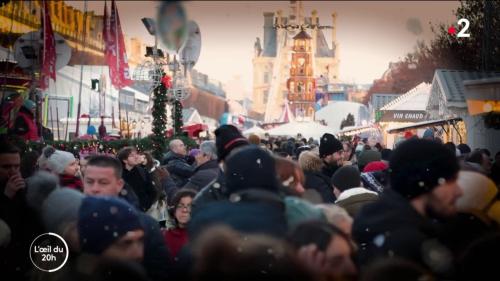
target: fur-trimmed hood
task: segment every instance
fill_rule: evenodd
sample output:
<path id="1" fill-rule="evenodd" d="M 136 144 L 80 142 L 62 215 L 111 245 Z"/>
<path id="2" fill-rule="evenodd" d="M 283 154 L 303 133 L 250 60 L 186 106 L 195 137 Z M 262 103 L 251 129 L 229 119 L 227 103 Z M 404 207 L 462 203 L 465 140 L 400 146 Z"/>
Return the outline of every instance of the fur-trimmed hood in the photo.
<path id="1" fill-rule="evenodd" d="M 299 157 L 298 162 L 301 168 L 305 171 L 320 172 L 324 165 L 323 161 L 319 156 L 319 154 L 311 151 L 305 151 L 301 153 Z"/>

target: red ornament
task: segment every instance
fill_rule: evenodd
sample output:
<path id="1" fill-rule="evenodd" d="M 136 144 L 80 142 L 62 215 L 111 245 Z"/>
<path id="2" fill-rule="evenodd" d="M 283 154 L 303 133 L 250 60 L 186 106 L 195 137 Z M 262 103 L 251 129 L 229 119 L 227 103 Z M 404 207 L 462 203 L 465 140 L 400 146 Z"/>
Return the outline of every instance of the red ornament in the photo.
<path id="1" fill-rule="evenodd" d="M 166 88 L 171 88 L 172 84 L 171 83 L 171 77 L 167 75 L 166 75 L 162 77 L 161 82 L 165 87 Z"/>

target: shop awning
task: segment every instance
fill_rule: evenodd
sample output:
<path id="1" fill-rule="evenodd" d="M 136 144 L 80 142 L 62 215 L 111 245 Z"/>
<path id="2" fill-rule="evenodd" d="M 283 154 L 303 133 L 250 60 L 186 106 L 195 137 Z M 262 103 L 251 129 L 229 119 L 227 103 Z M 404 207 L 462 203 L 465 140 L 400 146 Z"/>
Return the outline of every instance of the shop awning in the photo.
<path id="1" fill-rule="evenodd" d="M 443 119 L 426 121 L 410 124 L 412 125 L 407 125 L 393 128 L 389 130 L 386 131 L 389 133 L 397 133 L 412 129 L 424 128 L 432 126 L 436 126 L 448 124 L 455 124 L 460 121 L 462 121 L 462 118 L 452 118 L 448 119 Z"/>
<path id="2" fill-rule="evenodd" d="M 365 132 L 372 131 L 377 131 L 378 129 L 370 125 L 368 126 L 353 126 L 345 128 L 337 133 L 337 135 L 341 136 L 343 135 L 350 136 L 358 134 Z"/>

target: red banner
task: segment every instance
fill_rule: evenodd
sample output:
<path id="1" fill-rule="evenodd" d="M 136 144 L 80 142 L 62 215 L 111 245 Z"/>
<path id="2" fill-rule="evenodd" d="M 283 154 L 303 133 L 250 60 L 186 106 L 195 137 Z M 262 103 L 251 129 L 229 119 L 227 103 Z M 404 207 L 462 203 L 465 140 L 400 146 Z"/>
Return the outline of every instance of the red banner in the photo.
<path id="1" fill-rule="evenodd" d="M 47 89 L 49 85 L 49 79 L 52 78 L 55 82 L 56 78 L 56 58 L 55 39 L 51 24 L 48 5 L 48 1 L 44 1 L 43 12 L 43 25 L 42 29 L 43 35 L 43 43 L 42 64 L 40 78 L 41 76 L 39 87 L 43 90 Z"/>
<path id="2" fill-rule="evenodd" d="M 120 89 L 134 83 L 131 79 L 125 47 L 124 40 L 117 8 L 114 0 L 112 0 L 111 15 L 108 21 L 107 17 L 106 4 L 105 4 L 103 37 L 105 44 L 105 53 L 106 61 L 109 67 L 111 82 L 116 89 Z"/>

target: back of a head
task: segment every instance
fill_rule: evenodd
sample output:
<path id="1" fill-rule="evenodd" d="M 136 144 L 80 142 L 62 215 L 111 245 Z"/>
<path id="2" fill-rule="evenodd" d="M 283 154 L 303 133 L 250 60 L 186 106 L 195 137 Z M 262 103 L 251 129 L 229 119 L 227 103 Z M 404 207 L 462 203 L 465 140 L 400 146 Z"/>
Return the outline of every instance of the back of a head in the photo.
<path id="1" fill-rule="evenodd" d="M 389 167 L 391 188 L 405 197 L 411 199 L 425 193 L 429 192 L 441 183 L 442 180 L 450 180 L 457 176 L 459 169 L 458 161 L 454 154 L 443 145 L 435 141 L 419 139 L 411 139 L 403 142 L 395 149 L 390 159 Z"/>
<path id="2" fill-rule="evenodd" d="M 251 234 L 243 236 L 239 233 L 229 228 L 222 226 L 216 226 L 208 229 L 201 234 L 199 238 L 194 241 L 193 248 L 193 252 L 195 263 L 193 269 L 193 280 L 199 281 L 212 280 L 238 280 L 245 281 L 262 280 L 277 281 L 312 280 L 311 276 L 297 259 L 290 248 L 282 241 L 268 236 Z"/>
<path id="3" fill-rule="evenodd" d="M 215 143 L 217 148 L 218 160 L 223 162 L 230 153 L 235 148 L 249 144 L 247 139 L 243 137 L 241 133 L 235 126 L 231 125 L 223 125 L 219 127 L 214 131 L 215 137 Z"/>
<path id="4" fill-rule="evenodd" d="M 331 241 L 335 236 L 339 236 L 343 238 L 347 241 L 349 241 L 349 239 L 345 233 L 335 226 L 327 222 L 319 220 L 310 220 L 299 224 L 293 229 L 289 236 L 289 241 L 297 250 L 304 246 L 307 246 L 311 244 L 315 244 L 319 250 L 324 252 L 328 247 Z"/>
<path id="5" fill-rule="evenodd" d="M 26 201 L 29 206 L 38 212 L 41 211 L 42 206 L 44 202 L 51 193 L 55 190 L 59 188 L 59 181 L 58 177 L 48 172 L 44 171 L 38 171 L 31 177 L 27 179 Z"/>
<path id="6" fill-rule="evenodd" d="M 390 157 L 392 153 L 392 150 L 390 149 L 384 148 L 383 150 L 382 148 L 381 155 L 381 159 L 385 161 L 389 161 Z"/>
<path id="7" fill-rule="evenodd" d="M 462 155 L 466 155 L 470 153 L 471 152 L 471 148 L 466 144 L 462 143 L 457 146 L 457 147 L 459 150 L 461 154 Z"/>
<path id="8" fill-rule="evenodd" d="M 201 152 L 202 153 L 206 155 L 210 155 L 211 159 L 217 159 L 217 150 L 216 146 L 215 141 L 204 141 L 200 144 L 200 148 L 199 149 Z"/>
<path id="9" fill-rule="evenodd" d="M 370 150 L 372 149 L 368 150 L 364 150 L 359 154 L 358 161 L 358 166 L 360 170 L 363 170 L 365 166 L 371 162 L 378 161 L 380 161 L 382 157 L 380 152 L 375 150 Z"/>
<path id="10" fill-rule="evenodd" d="M 100 258 L 97 263 L 95 269 L 90 278 L 95 281 L 119 281 L 128 280 L 141 281 L 145 281 L 149 280 L 147 276 L 146 272 L 142 266 L 138 262 L 124 260 L 105 258 Z"/>
<path id="11" fill-rule="evenodd" d="M 312 151 L 304 151 L 299 155 L 298 162 L 301 168 L 305 171 L 310 171 L 317 172 L 321 171 L 322 168 L 324 164 L 322 159 L 320 159 L 319 155 L 316 153 Z"/>
<path id="12" fill-rule="evenodd" d="M 492 257 L 496 256 L 500 250 L 500 235 L 497 231 L 488 235 L 484 235 L 475 241 L 474 240 L 458 261 L 459 277 L 458 280 L 468 281 L 471 280 L 491 280 L 496 279 L 493 277 L 498 275 L 498 261 Z"/>
<path id="13" fill-rule="evenodd" d="M 254 145 L 250 145 L 237 151 L 226 159 L 226 167 L 225 172 L 227 189 L 229 193 L 236 192 L 252 188 L 263 189 L 268 191 L 277 192 L 279 188 L 277 175 L 275 167 L 275 161 L 272 155 L 266 151 Z"/>
<path id="14" fill-rule="evenodd" d="M 260 142 L 260 137 L 254 134 L 250 134 L 248 137 L 249 143 L 252 144 L 256 145 L 260 145 L 261 141 Z"/>
<path id="15" fill-rule="evenodd" d="M 347 166 L 342 166 L 332 175 L 331 182 L 334 186 L 342 192 L 349 189 L 361 186 L 361 181 L 360 172 L 356 166 L 349 165 Z"/>
<path id="16" fill-rule="evenodd" d="M 87 167 L 93 166 L 105 168 L 113 168 L 118 179 L 122 177 L 123 167 L 121 161 L 114 157 L 105 155 L 93 155 L 88 159 L 87 163 Z"/>
<path id="17" fill-rule="evenodd" d="M 467 171 L 459 171 L 458 184 L 464 194 L 456 201 L 457 210 L 466 213 L 478 214 L 484 217 L 488 217 L 500 224 L 500 218 L 497 209 L 500 205 L 500 201 L 497 200 L 498 189 L 493 181 L 484 175 L 477 172 Z"/>

